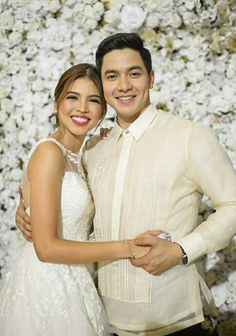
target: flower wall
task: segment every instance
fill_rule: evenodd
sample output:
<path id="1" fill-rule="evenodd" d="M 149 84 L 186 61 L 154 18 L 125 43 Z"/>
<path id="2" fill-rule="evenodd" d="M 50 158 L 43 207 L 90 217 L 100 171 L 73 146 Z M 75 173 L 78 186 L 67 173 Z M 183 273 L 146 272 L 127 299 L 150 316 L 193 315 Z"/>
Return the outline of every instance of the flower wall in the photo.
<path id="1" fill-rule="evenodd" d="M 118 0 L 103 1 L 91 0 L 31 0 L 0 0 L 0 67 L 1 71 L 0 94 L 0 168 L 1 172 L 0 183 L 0 270 L 3 275 L 11 263 L 16 251 L 23 242 L 15 226 L 14 218 L 23 163 L 31 146 L 39 139 L 48 135 L 53 130 L 53 91 L 60 74 L 71 65 L 81 62 L 94 62 L 94 54 L 99 41 L 111 34 L 122 31 L 139 33 L 152 54 L 154 68 L 156 75 L 155 84 L 151 94 L 152 102 L 164 110 L 212 127 L 218 133 L 220 141 L 228 153 L 236 168 L 236 2 L 232 0 L 138 0 L 134 1 Z M 221 313 L 216 318 L 221 335 L 235 335 L 236 325 L 236 298 L 235 243 L 234 240 L 226 250 L 209 255 L 205 260 L 206 278 Z M 112 125 L 114 113 L 110 108 L 104 125 Z M 208 206 L 203 206 L 201 217 L 208 213 Z"/>

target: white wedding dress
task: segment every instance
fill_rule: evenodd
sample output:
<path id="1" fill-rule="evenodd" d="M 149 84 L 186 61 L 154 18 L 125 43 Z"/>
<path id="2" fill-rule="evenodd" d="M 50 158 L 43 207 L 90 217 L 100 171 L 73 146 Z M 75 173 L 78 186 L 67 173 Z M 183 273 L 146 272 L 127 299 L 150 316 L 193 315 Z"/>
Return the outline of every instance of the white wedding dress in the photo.
<path id="1" fill-rule="evenodd" d="M 32 243 L 26 242 L 12 269 L 6 274 L 0 294 L 0 336 L 77 336 L 110 335 L 107 319 L 90 274 L 85 265 L 69 265 L 40 262 L 37 257 Z M 92 199 L 82 171 L 77 175 L 68 160 L 68 168 L 62 181 L 61 198 L 61 217 L 58 235 L 66 239 L 87 241 L 91 228 L 94 211 Z M 37 145 L 43 141 L 52 141 L 60 147 L 67 158 L 69 151 L 54 139 L 50 138 L 40 141 Z M 27 199 L 27 187 L 29 189 L 25 168 L 23 179 L 23 188 Z"/>

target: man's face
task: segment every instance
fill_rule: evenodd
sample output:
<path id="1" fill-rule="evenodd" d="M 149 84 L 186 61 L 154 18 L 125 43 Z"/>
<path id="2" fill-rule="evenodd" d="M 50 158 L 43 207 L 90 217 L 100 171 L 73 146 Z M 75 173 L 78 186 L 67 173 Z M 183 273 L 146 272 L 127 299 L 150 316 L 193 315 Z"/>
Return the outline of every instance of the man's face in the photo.
<path id="1" fill-rule="evenodd" d="M 152 88 L 154 80 L 154 75 L 153 70 L 149 76 L 140 55 L 138 52 L 132 49 L 127 48 L 125 49 L 113 50 L 104 56 L 101 70 L 101 74 L 105 98 L 109 105 L 116 110 L 119 124 L 121 127 L 126 128 L 141 115 L 150 103 L 149 89 Z"/>

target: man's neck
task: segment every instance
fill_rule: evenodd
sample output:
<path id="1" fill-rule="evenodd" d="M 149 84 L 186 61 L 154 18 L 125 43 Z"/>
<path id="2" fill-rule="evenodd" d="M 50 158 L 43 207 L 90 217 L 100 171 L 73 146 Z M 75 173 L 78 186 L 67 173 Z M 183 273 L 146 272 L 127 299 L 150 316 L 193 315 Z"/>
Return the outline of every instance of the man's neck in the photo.
<path id="1" fill-rule="evenodd" d="M 144 113 L 145 113 L 145 112 L 150 105 L 150 102 L 142 111 L 130 120 L 125 120 L 120 116 L 118 115 L 120 114 L 117 114 L 117 118 L 116 120 L 118 124 L 122 129 L 126 129 L 132 124 Z"/>

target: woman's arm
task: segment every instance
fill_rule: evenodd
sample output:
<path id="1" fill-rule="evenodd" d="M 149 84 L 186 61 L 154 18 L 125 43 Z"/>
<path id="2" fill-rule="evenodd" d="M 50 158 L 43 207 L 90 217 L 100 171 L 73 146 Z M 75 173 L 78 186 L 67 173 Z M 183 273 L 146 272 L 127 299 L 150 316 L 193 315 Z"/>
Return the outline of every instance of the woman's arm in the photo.
<path id="1" fill-rule="evenodd" d="M 65 159 L 60 149 L 54 144 L 47 142 L 38 146 L 31 158 L 28 165 L 28 178 L 30 182 L 30 208 L 32 232 L 32 237 L 35 250 L 39 260 L 46 262 L 71 264 L 86 263 L 97 261 L 130 258 L 127 243 L 123 241 L 103 242 L 99 243 L 93 242 L 82 242 L 60 239 L 57 234 L 58 230 L 60 207 L 61 183 L 64 173 Z M 135 245 L 133 240 L 129 240 L 131 250 L 133 255 L 140 256 L 146 254 L 150 248 L 144 247 L 139 247 Z"/>

